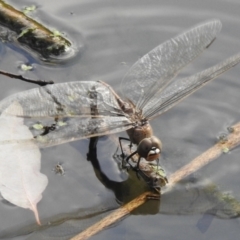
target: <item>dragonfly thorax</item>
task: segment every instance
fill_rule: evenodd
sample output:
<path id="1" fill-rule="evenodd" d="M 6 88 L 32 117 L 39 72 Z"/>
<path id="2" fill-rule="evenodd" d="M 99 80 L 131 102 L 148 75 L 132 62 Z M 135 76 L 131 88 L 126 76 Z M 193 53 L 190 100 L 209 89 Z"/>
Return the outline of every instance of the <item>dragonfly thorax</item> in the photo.
<path id="1" fill-rule="evenodd" d="M 152 161 L 158 159 L 160 156 L 161 151 L 162 147 L 162 143 L 161 142 L 157 137 L 153 136 L 152 136 L 148 138 L 144 138 L 139 144 L 137 148 L 137 153 L 138 151 L 139 156 L 144 158 L 148 161 Z"/>
<path id="2" fill-rule="evenodd" d="M 142 140 L 146 138 L 150 138 L 153 134 L 152 129 L 149 123 L 146 120 L 144 123 L 137 121 L 136 123 L 135 121 L 135 126 L 127 131 L 127 133 L 129 137 L 131 142 L 138 145 Z"/>

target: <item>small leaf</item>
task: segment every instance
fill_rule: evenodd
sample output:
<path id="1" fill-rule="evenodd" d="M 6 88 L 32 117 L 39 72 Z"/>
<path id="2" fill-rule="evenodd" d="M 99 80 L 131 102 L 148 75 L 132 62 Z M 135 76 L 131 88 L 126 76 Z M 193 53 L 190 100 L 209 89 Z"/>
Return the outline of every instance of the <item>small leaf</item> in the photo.
<path id="1" fill-rule="evenodd" d="M 13 102 L 8 108 L 3 111 L 0 117 L 0 190 L 2 197 L 13 204 L 23 208 L 29 208 L 34 212 L 37 223 L 40 224 L 37 208 L 37 203 L 42 199 L 42 193 L 45 189 L 48 183 L 47 177 L 40 172 L 40 164 L 41 154 L 37 146 L 33 140 L 33 136 L 28 127 L 24 125 L 23 119 L 16 115 L 23 115 L 23 110 L 19 103 Z"/>

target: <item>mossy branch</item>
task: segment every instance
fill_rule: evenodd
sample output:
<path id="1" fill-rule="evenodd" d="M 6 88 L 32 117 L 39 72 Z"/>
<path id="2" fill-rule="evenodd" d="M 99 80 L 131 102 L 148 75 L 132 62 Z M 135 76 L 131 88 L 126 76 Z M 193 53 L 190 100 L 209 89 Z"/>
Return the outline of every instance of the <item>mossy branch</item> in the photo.
<path id="1" fill-rule="evenodd" d="M 41 55 L 45 59 L 53 56 L 57 57 L 66 52 L 66 51 L 71 45 L 70 41 L 60 35 L 56 34 L 36 21 L 32 19 L 22 12 L 14 8 L 10 5 L 1 0 L 0 1 L 0 24 L 4 26 L 12 31 L 16 33 L 16 39 L 15 40 L 31 49 Z"/>

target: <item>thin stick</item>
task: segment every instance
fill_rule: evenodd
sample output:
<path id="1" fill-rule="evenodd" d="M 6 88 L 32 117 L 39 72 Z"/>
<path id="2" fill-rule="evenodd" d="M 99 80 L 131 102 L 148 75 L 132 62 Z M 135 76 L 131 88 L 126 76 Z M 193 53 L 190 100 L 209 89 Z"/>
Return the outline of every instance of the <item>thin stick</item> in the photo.
<path id="1" fill-rule="evenodd" d="M 147 197 L 150 193 L 151 192 L 146 192 L 142 194 L 135 199 L 121 207 L 104 218 L 100 221 L 90 227 L 86 230 L 72 238 L 70 239 L 73 240 L 82 240 L 87 239 L 105 228 L 106 227 L 121 219 L 125 216 L 127 215 L 133 210 L 141 205 L 146 201 Z"/>
<path id="2" fill-rule="evenodd" d="M 169 190 L 175 184 L 192 173 L 195 172 L 204 166 L 218 157 L 223 153 L 228 151 L 232 149 L 240 144 L 240 123 L 238 123 L 232 127 L 232 133 L 230 133 L 226 142 L 222 143 L 218 143 L 199 156 L 179 170 L 172 174 L 169 178 L 169 183 L 164 190 L 163 188 L 162 194 Z M 149 192 L 145 192 L 130 202 L 121 207 L 109 215 L 90 227 L 85 230 L 71 239 L 72 240 L 83 240 L 87 239 L 115 222 L 120 220 L 142 204 L 146 202 L 147 198 L 150 193 Z"/>
<path id="3" fill-rule="evenodd" d="M 170 176 L 168 180 L 169 182 L 166 188 L 162 193 L 166 192 L 169 189 L 175 184 L 184 178 L 195 172 L 215 159 L 219 157 L 222 153 L 227 152 L 240 144 L 240 122 L 230 128 L 233 131 L 228 136 L 227 140 L 223 143 L 219 142 L 217 143 L 206 151 L 194 159 L 188 164 L 183 167 Z"/>
<path id="4" fill-rule="evenodd" d="M 27 82 L 35 84 L 42 86 L 43 86 L 50 84 L 54 84 L 54 82 L 52 81 L 36 80 L 29 79 L 25 78 L 21 75 L 18 75 L 10 73 L 0 70 L 0 74 L 7 76 L 11 78 L 17 79 Z"/>

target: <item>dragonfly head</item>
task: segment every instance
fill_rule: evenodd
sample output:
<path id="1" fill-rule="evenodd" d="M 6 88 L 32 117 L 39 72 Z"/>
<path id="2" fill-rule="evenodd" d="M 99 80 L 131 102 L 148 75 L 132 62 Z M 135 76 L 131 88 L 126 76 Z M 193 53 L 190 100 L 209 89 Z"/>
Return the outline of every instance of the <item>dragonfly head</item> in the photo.
<path id="1" fill-rule="evenodd" d="M 157 159 L 161 156 L 160 155 L 162 148 L 162 144 L 160 140 L 157 137 L 153 136 L 149 138 L 144 138 L 139 144 L 137 148 L 137 151 L 140 156 L 144 158 L 148 161 L 152 161 Z"/>

